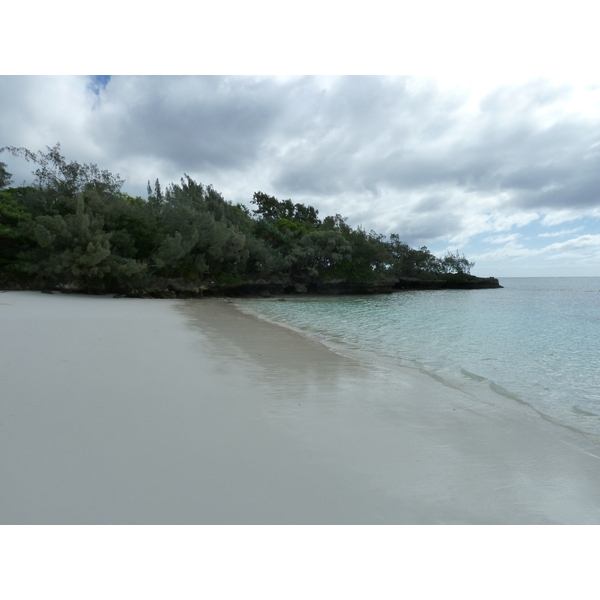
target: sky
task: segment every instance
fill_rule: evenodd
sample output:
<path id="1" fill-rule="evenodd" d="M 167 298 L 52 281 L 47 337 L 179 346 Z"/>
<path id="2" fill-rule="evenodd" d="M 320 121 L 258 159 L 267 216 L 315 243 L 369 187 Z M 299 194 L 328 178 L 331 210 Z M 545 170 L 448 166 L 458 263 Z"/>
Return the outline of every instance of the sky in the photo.
<path id="1" fill-rule="evenodd" d="M 581 59 L 585 35 L 571 30 L 570 43 L 556 47 L 552 27 L 566 29 L 575 21 L 558 12 L 536 17 L 538 40 L 530 36 L 524 23 L 513 24 L 503 11 L 478 16 L 511 27 L 518 54 L 505 62 L 506 42 L 500 51 L 495 50 L 507 29 L 478 30 L 470 39 L 488 50 L 485 58 L 461 36 L 443 37 L 442 20 L 430 21 L 431 32 L 441 38 L 424 63 L 383 61 L 375 74 L 363 69 L 362 54 L 353 54 L 332 77 L 336 63 L 301 59 L 294 63 L 251 62 L 236 70 L 238 57 L 215 65 L 218 73 L 237 73 L 226 77 L 186 62 L 184 71 L 208 74 L 154 75 L 149 67 L 124 66 L 143 75 L 69 75 L 73 72 L 119 73 L 120 63 L 98 60 L 67 66 L 65 73 L 41 75 L 29 64 L 22 70 L 0 75 L 0 145 L 42 150 L 59 143 L 66 159 L 95 164 L 125 178 L 124 192 L 145 197 L 147 181 L 178 182 L 184 173 L 220 192 L 227 200 L 248 205 L 256 191 L 316 207 L 320 216 L 342 214 L 350 224 L 385 234 L 396 233 L 412 247 L 427 246 L 436 256 L 457 250 L 476 263 L 472 273 L 482 276 L 600 276 L 600 72 Z M 4 153 L 0 155 L 17 185 L 30 180 L 33 165 Z M 539 64 L 529 59 L 538 55 L 530 48 L 544 49 L 547 60 Z M 451 62 L 468 58 L 471 66 L 461 72 Z M 377 32 L 367 39 L 374 45 L 381 36 Z M 105 66 L 105 71 L 81 71 Z"/>

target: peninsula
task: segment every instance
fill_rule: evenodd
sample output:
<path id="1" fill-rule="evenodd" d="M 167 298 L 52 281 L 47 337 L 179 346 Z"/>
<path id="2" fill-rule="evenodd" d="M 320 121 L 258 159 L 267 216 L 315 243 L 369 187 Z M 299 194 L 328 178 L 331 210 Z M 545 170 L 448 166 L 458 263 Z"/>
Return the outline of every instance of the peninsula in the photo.
<path id="1" fill-rule="evenodd" d="M 123 179 L 93 165 L 66 161 L 57 146 L 35 153 L 23 148 L 7 147 L 0 149 L 36 164 L 34 185 L 9 188 L 11 176 L 0 162 L 0 289 L 54 291 L 162 298 L 291 294 L 359 294 L 388 293 L 410 289 L 468 289 L 501 287 L 497 279 L 475 277 L 469 273 L 474 264 L 457 251 L 438 258 L 425 247 L 416 249 L 401 241 L 399 234 L 386 235 L 351 227 L 339 213 L 321 219 L 316 208 L 256 192 L 251 201 L 255 209 L 227 201 L 211 185 L 204 186 L 185 174 L 179 184 L 171 184 L 163 191 L 159 181 L 149 186 L 147 199 L 122 192 Z"/>

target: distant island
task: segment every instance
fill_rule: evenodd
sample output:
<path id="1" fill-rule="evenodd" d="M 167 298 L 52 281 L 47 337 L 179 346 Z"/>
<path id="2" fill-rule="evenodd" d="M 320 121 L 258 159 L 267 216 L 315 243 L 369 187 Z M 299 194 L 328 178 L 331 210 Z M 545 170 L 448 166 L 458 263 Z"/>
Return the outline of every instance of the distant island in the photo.
<path id="1" fill-rule="evenodd" d="M 37 165 L 33 186 L 9 187 L 12 176 L 0 162 L 0 289 L 73 292 L 159 298 L 182 298 L 216 296 L 264 296 L 290 294 L 367 294 L 420 289 L 472 289 L 501 287 L 497 279 L 475 277 L 469 273 L 474 264 L 457 252 L 437 258 L 425 247 L 415 249 L 402 242 L 398 234 L 384 235 L 347 225 L 347 219 L 338 214 L 321 219 L 316 208 L 276 198 L 260 191 L 253 194 L 254 209 L 227 201 L 212 186 L 199 184 L 185 174 L 179 184 L 170 184 L 163 190 L 158 180 L 148 187 L 148 198 L 133 197 L 122 191 L 123 179 L 93 165 L 64 160 L 59 145 L 34 153 L 24 148 L 6 147 L 0 149 Z"/>

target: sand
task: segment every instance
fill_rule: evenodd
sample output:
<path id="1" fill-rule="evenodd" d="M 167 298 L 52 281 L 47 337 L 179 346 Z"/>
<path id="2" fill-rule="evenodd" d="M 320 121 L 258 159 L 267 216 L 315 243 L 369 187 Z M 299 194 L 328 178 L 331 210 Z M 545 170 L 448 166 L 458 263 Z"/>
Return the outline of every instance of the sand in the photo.
<path id="1" fill-rule="evenodd" d="M 335 352 L 292 331 L 245 314 L 225 300 L 151 300 L 21 292 L 0 292 L 0 524 L 600 524 L 600 460 L 597 446 L 580 435 L 545 420 L 529 408 L 505 398 L 450 388 L 422 373 Z"/>

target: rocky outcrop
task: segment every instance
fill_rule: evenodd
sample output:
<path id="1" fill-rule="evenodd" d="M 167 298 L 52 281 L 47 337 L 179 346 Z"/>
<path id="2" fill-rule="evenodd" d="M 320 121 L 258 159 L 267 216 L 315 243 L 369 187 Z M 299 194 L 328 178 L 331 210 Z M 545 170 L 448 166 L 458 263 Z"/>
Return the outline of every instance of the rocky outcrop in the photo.
<path id="1" fill-rule="evenodd" d="M 502 287 L 496 278 L 480 278 L 472 276 L 461 276 L 442 279 L 424 279 L 408 278 L 390 279 L 361 282 L 352 282 L 342 279 L 322 280 L 314 279 L 299 281 L 280 279 L 250 281 L 232 284 L 219 284 L 208 282 L 200 284 L 177 280 L 166 280 L 141 290 L 132 290 L 124 295 L 132 297 L 165 298 L 237 297 L 266 297 L 296 295 L 358 295 L 387 294 L 407 290 L 460 289 L 486 289 Z"/>
<path id="2" fill-rule="evenodd" d="M 269 280 L 258 280 L 225 284 L 206 281 L 192 281 L 181 279 L 154 279 L 142 288 L 127 287 L 116 290 L 110 289 L 91 288 L 69 284 L 42 287 L 9 286 L 5 289 L 34 289 L 47 292 L 102 294 L 112 293 L 118 297 L 159 298 L 175 299 L 180 298 L 229 297 L 266 297 L 296 295 L 360 295 L 383 294 L 411 290 L 462 289 L 485 289 L 502 287 L 496 278 L 483 278 L 467 275 L 446 275 L 436 279 L 400 278 L 358 282 L 353 282 L 342 279 L 323 280 L 315 278 L 296 280 L 285 278 L 276 278 Z"/>
<path id="3" fill-rule="evenodd" d="M 429 279 L 405 278 L 400 278 L 394 283 L 394 291 L 409 290 L 426 290 L 449 289 L 487 289 L 502 288 L 497 279 L 492 277 L 486 278 L 482 278 L 469 275 L 450 275 L 443 278 Z"/>

